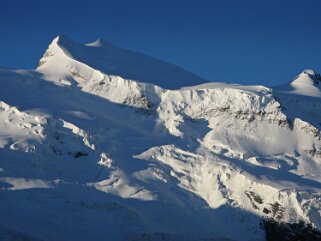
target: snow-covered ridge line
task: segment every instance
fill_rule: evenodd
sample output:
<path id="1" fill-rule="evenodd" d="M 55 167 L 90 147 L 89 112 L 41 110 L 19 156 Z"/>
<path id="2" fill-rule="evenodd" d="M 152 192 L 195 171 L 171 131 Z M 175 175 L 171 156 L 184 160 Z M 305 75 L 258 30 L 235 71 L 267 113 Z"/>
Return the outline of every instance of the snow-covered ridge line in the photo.
<path id="1" fill-rule="evenodd" d="M 60 35 L 54 39 L 46 52 L 45 56 L 40 61 L 38 69 L 41 70 L 48 64 L 45 58 L 52 56 L 56 47 L 62 50 L 67 56 L 71 58 L 110 75 L 114 75 L 129 79 L 155 84 L 170 89 L 177 89 L 184 86 L 191 86 L 207 82 L 206 80 L 174 65 L 131 51 L 119 48 L 111 44 L 106 41 L 100 40 L 94 43 L 85 45 L 76 43 L 64 36 Z"/>

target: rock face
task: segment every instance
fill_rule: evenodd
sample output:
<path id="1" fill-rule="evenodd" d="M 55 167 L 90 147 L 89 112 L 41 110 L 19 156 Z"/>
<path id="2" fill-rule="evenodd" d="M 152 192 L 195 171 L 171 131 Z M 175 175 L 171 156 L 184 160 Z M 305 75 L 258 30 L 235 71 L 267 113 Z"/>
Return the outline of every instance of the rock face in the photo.
<path id="1" fill-rule="evenodd" d="M 311 70 L 306 70 L 289 84 L 272 89 L 261 86 L 246 86 L 211 83 L 178 89 L 176 84 L 183 85 L 184 74 L 194 78 L 193 84 L 200 84 L 200 80 L 181 70 L 166 71 L 166 76 L 158 73 L 171 66 L 138 54 L 119 49 L 102 40 L 86 45 L 77 44 L 64 37 L 58 37 L 51 44 L 39 63 L 36 71 L 0 69 L 0 206 L 6 208 L 0 209 L 0 237 L 41 240 L 242 240 L 271 240 L 281 230 L 308 230 L 318 236 L 321 229 L 321 142 L 320 138 L 321 96 L 319 86 L 320 76 Z M 143 78 L 150 75 L 141 68 L 146 65 L 153 64 L 151 79 Z M 136 75 L 142 78 L 140 82 L 127 78 Z M 191 83 L 187 77 L 186 86 Z M 174 82 L 166 82 L 168 77 Z"/>

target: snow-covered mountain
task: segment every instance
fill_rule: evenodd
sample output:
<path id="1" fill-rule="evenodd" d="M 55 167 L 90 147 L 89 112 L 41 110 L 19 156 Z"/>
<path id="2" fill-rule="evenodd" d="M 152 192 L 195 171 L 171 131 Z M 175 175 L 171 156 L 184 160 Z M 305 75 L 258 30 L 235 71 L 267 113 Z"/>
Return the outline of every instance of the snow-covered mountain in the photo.
<path id="1" fill-rule="evenodd" d="M 0 240 L 172 240 L 266 240 L 265 232 L 260 225 L 262 219 L 270 218 L 279 222 L 292 223 L 303 221 L 321 231 L 321 142 L 320 137 L 321 103 L 320 76 L 311 70 L 306 70 L 290 83 L 272 89 L 262 86 L 245 86 L 221 83 L 202 83 L 206 81 L 182 69 L 146 56 L 118 48 L 102 40 L 86 45 L 77 44 L 65 37 L 54 38 L 35 70 L 0 70 L 0 219 Z"/>

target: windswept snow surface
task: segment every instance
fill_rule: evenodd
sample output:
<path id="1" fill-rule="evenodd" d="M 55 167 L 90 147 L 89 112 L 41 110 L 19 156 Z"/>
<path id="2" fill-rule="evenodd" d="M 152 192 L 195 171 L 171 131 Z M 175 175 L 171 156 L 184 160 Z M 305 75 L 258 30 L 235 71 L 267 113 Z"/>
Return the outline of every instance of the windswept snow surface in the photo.
<path id="1" fill-rule="evenodd" d="M 177 72 L 166 72 L 169 82 L 158 75 L 166 64 L 152 61 L 153 67 L 148 69 L 151 79 L 144 79 L 140 82 L 128 79 L 127 72 L 134 79 L 148 75 L 142 69 L 150 63 L 140 62 L 142 55 L 130 54 L 122 66 L 121 53 L 127 53 L 103 41 L 83 46 L 65 38 L 58 37 L 51 43 L 36 71 L 0 69 L 0 237 L 5 240 L 116 240 L 225 240 L 254 241 L 265 240 L 265 235 L 259 224 L 264 215 L 285 222 L 306 221 L 321 230 L 321 155 L 320 124 L 321 114 L 320 76 L 311 70 L 304 71 L 292 83 L 272 89 L 261 86 L 242 86 L 234 84 L 214 83 L 185 87 Z M 179 83 L 180 90 L 162 88 L 170 83 Z M 137 56 L 139 65 L 132 68 Z M 117 71 L 109 69 L 114 63 Z"/>

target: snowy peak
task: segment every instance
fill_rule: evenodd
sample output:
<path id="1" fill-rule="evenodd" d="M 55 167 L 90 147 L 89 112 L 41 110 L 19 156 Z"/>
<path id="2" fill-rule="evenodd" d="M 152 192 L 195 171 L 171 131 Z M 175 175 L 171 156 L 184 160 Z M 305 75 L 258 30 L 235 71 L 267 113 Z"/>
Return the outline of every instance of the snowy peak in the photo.
<path id="1" fill-rule="evenodd" d="M 207 82 L 206 80 L 187 71 L 179 67 L 151 57 L 146 55 L 119 48 L 102 39 L 99 39 L 92 43 L 86 44 L 85 45 L 76 43 L 63 35 L 59 35 L 52 42 L 41 60 L 37 69 L 43 74 L 52 76 L 53 70 L 58 62 L 62 65 L 70 65 L 70 58 L 73 60 L 84 64 L 95 70 L 101 71 L 105 74 L 119 76 L 123 78 L 144 82 L 151 83 L 167 89 L 177 89 L 185 86 L 189 86 L 201 84 Z M 53 57 L 51 62 L 56 63 L 47 65 L 47 57 Z"/>
<path id="2" fill-rule="evenodd" d="M 287 93 L 305 96 L 316 97 L 321 97 L 321 76 L 313 70 L 309 69 L 307 69 L 302 72 L 288 84 L 276 87 L 275 89 L 282 92 Z"/>
<path id="3" fill-rule="evenodd" d="M 294 79 L 290 84 L 290 85 L 293 89 L 293 93 L 299 94 L 301 95 L 319 97 L 321 96 L 321 90 L 320 92 L 321 84 L 321 78 L 319 74 L 312 70 L 308 69 L 306 70 L 305 70 Z"/>
<path id="4" fill-rule="evenodd" d="M 321 75 L 312 70 L 308 69 L 306 70 L 305 70 L 300 74 L 291 82 L 291 86 L 298 88 L 311 88 L 316 87 L 320 88 L 321 80 Z"/>

